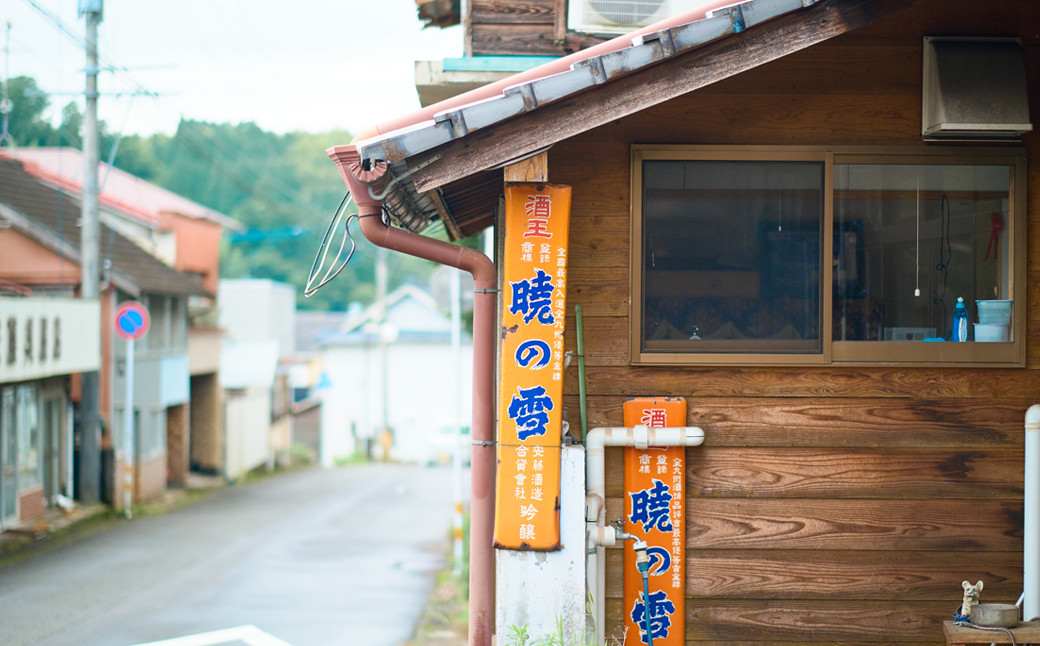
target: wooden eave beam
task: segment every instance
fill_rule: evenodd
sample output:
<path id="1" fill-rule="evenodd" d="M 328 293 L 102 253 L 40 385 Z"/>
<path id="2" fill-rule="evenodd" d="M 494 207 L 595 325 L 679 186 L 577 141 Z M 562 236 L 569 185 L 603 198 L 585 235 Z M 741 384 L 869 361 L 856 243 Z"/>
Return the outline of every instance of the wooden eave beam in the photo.
<path id="1" fill-rule="evenodd" d="M 480 130 L 430 151 L 423 156 L 423 160 L 439 155 L 441 159 L 415 173 L 412 180 L 417 191 L 427 191 L 483 170 L 502 165 L 531 152 L 699 89 L 883 19 L 917 4 L 920 0 L 826 0 L 804 11 L 783 16 L 685 55 L 681 55 L 585 92 Z"/>

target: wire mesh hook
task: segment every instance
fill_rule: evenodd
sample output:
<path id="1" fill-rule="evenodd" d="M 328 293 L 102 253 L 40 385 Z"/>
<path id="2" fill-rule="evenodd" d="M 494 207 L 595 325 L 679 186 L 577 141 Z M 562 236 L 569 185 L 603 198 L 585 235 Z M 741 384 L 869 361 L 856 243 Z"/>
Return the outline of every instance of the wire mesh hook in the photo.
<path id="1" fill-rule="evenodd" d="M 351 259 L 356 249 L 356 244 L 350 233 L 349 226 L 352 219 L 358 219 L 357 213 L 347 214 L 339 247 L 329 266 L 322 275 L 330 248 L 330 241 L 335 238 L 335 231 L 340 221 L 344 219 L 344 214 L 353 203 L 352 197 L 348 191 L 341 201 L 332 218 L 313 261 L 305 287 L 304 296 L 309 297 L 333 280 L 346 266 Z M 338 263 L 348 238 L 350 241 L 351 247 L 342 263 Z"/>

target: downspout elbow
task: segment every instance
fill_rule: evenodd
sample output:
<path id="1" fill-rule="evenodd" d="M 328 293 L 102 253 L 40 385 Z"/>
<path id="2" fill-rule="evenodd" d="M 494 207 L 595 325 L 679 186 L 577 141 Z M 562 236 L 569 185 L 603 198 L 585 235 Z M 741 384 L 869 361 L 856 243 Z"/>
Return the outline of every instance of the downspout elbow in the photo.
<path id="1" fill-rule="evenodd" d="M 381 216 L 384 199 L 375 197 L 373 193 L 382 191 L 390 181 L 389 168 L 385 162 L 376 162 L 366 169 L 353 145 L 331 147 L 326 153 L 336 164 L 357 206 L 361 230 L 364 236 L 374 245 L 457 268 L 473 275 L 476 291 L 493 291 L 497 286 L 497 274 L 493 262 L 484 254 L 474 249 L 430 238 L 383 224 Z"/>
<path id="2" fill-rule="evenodd" d="M 1040 430 L 1040 405 L 1034 404 L 1027 409 L 1025 417 L 1025 423 L 1028 430 Z"/>

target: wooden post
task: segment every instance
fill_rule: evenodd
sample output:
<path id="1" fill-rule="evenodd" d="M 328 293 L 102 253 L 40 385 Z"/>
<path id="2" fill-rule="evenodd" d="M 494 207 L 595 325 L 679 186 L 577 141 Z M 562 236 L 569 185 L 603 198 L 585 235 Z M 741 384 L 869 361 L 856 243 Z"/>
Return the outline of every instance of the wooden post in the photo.
<path id="1" fill-rule="evenodd" d="M 557 47 L 563 47 L 566 43 L 568 19 L 568 4 L 567 0 L 555 0 L 554 5 L 554 36 L 553 45 Z"/>
<path id="2" fill-rule="evenodd" d="M 504 167 L 504 182 L 548 182 L 547 150 L 544 150 L 532 156 L 508 165 Z"/>

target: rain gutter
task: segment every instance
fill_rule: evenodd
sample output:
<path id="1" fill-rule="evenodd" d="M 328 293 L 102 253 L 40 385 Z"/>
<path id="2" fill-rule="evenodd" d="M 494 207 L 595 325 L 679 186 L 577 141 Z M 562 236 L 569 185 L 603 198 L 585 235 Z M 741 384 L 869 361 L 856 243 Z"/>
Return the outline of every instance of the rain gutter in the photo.
<path id="1" fill-rule="evenodd" d="M 362 160 L 398 162 L 466 136 L 471 133 L 646 68 L 736 34 L 788 13 L 801 10 L 825 0 L 749 0 L 735 4 L 728 0 L 713 0 L 696 9 L 514 75 L 381 124 L 355 138 L 354 142 Z"/>
<path id="2" fill-rule="evenodd" d="M 633 38 L 705 18 L 710 11 L 734 4 L 733 0 L 709 0 L 697 8 L 588 48 L 549 62 L 498 81 L 431 105 L 398 118 L 383 122 L 356 137 L 356 141 L 372 138 L 434 119 L 437 114 L 459 107 L 499 96 L 508 88 L 570 70 L 571 66 L 597 56 L 629 47 Z M 796 0 L 800 5 L 802 0 Z"/>
<path id="3" fill-rule="evenodd" d="M 474 278 L 473 368 L 471 475 L 469 599 L 469 645 L 474 646 L 490 646 L 493 631 L 495 570 L 493 547 L 494 483 L 495 460 L 493 422 L 493 396 L 495 349 L 494 337 L 497 302 L 497 271 L 493 261 L 478 251 L 386 225 L 382 219 L 383 197 L 375 197 L 383 192 L 390 179 L 389 169 L 384 162 L 365 168 L 353 145 L 332 147 L 327 152 L 336 164 L 358 208 L 361 231 L 369 241 L 378 246 L 467 271 Z"/>

